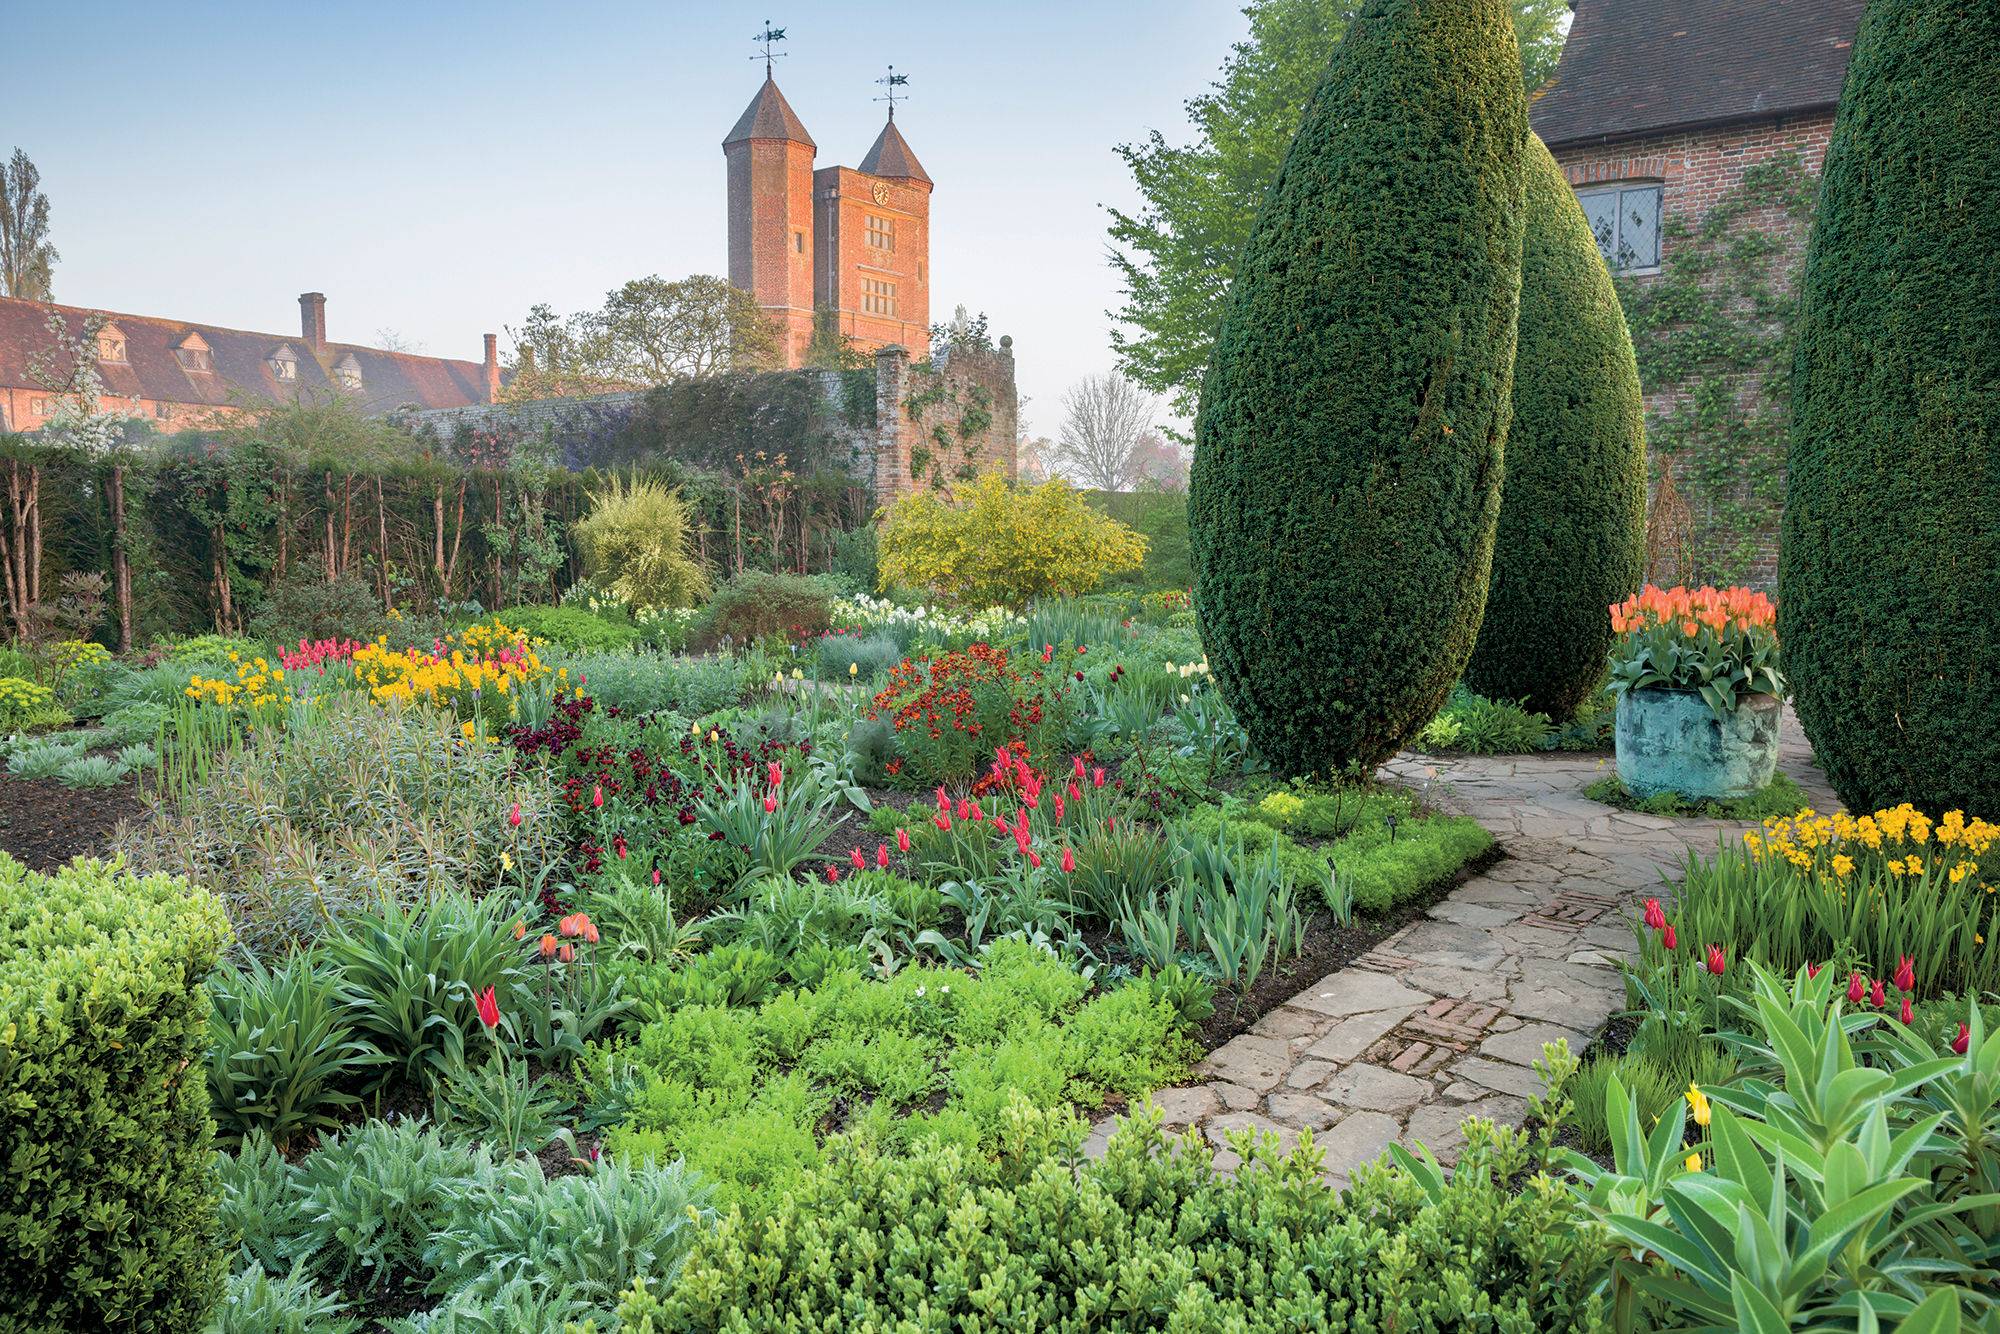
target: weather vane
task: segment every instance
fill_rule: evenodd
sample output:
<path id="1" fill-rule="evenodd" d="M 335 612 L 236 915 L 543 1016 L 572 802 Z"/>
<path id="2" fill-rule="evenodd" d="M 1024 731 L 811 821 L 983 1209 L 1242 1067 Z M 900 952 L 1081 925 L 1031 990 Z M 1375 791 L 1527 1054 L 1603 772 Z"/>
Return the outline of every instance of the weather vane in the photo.
<path id="1" fill-rule="evenodd" d="M 899 96 L 898 90 L 907 87 L 910 76 L 895 73 L 893 64 L 890 64 L 886 75 L 875 82 L 886 87 L 886 94 L 873 100 L 889 103 L 889 119 L 893 122 L 895 106 L 899 100 L 907 100 L 908 94 L 904 93 Z"/>
<path id="2" fill-rule="evenodd" d="M 750 59 L 763 59 L 767 67 L 767 77 L 772 76 L 772 66 L 775 58 L 783 58 L 784 52 L 773 52 L 772 48 L 775 43 L 786 40 L 786 29 L 772 26 L 771 20 L 766 18 L 764 30 L 753 37 L 753 42 L 761 46 L 762 50 L 761 54 Z"/>

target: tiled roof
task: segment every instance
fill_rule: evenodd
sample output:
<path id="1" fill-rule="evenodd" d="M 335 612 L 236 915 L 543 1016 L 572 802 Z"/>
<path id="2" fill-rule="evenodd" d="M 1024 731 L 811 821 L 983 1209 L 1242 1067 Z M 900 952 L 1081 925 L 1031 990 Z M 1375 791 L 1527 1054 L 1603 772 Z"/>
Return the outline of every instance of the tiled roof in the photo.
<path id="1" fill-rule="evenodd" d="M 724 147 L 750 139 L 771 139 L 788 140 L 816 148 L 815 143 L 768 73 L 767 78 L 723 142 Z"/>
<path id="2" fill-rule="evenodd" d="M 908 179 L 931 183 L 930 179 L 891 118 L 886 125 L 860 164 L 858 170 L 867 174 L 890 179 Z"/>
<path id="3" fill-rule="evenodd" d="M 1832 108 L 1836 103 L 1865 0 L 1574 0 L 1575 18 L 1554 79 L 1530 107 L 1532 128 L 1550 146 Z"/>
<path id="4" fill-rule="evenodd" d="M 32 371 L 38 357 L 53 353 L 56 341 L 46 325 L 51 310 L 62 312 L 72 331 L 80 330 L 86 317 L 101 317 L 125 337 L 125 362 L 99 362 L 106 397 L 223 407 L 287 401 L 304 391 L 334 391 L 338 386 L 331 370 L 351 355 L 360 373 L 360 390 L 351 391 L 368 412 L 385 412 L 407 404 L 430 408 L 463 406 L 485 402 L 485 371 L 481 363 L 330 342 L 316 351 L 302 336 L 247 332 L 202 324 L 0 298 L 0 388 L 39 388 Z M 209 349 L 211 371 L 188 370 L 175 353 L 195 334 Z M 279 381 L 271 363 L 282 349 L 290 349 L 299 367 L 295 381 Z"/>

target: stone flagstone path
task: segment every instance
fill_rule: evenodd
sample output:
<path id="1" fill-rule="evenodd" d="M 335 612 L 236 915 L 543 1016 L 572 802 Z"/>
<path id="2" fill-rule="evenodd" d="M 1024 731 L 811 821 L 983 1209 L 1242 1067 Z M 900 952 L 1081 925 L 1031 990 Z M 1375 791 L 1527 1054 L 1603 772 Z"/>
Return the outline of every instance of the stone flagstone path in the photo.
<path id="1" fill-rule="evenodd" d="M 1578 1054 L 1624 1000 L 1618 961 L 1633 945 L 1629 917 L 1693 851 L 1706 851 L 1745 826 L 1713 821 L 1674 820 L 1608 808 L 1581 796 L 1582 788 L 1612 771 L 1609 759 L 1558 755 L 1438 758 L 1403 754 L 1386 767 L 1388 774 L 1414 787 L 1428 785 L 1435 804 L 1471 815 L 1495 834 L 1506 856 L 1348 966 L 1302 991 L 1212 1053 L 1195 1070 L 1203 1082 L 1156 1093 L 1170 1131 L 1194 1125 L 1214 1144 L 1219 1169 L 1238 1164 L 1224 1136 L 1241 1128 L 1273 1133 L 1287 1151 L 1309 1127 L 1335 1185 L 1395 1142 L 1424 1143 L 1445 1163 L 1454 1162 L 1469 1115 L 1518 1126 L 1539 1083 L 1531 1067 L 1546 1043 L 1565 1038 Z M 1781 764 L 1822 811 L 1836 806 L 1788 709 Z M 1088 1149 L 1099 1150 L 1116 1121 L 1109 1117 L 1097 1127 Z"/>

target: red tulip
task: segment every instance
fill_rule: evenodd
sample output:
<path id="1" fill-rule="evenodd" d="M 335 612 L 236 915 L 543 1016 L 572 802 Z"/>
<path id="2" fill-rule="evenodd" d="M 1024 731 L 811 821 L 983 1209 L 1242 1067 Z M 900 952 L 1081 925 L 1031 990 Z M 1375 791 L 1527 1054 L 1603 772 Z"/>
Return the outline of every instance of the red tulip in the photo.
<path id="1" fill-rule="evenodd" d="M 1073 759 L 1073 777 L 1079 781 L 1084 777 L 1085 769 L 1084 762 L 1081 756 L 1075 756 Z"/>
<path id="2" fill-rule="evenodd" d="M 508 816 L 508 822 L 510 826 L 517 828 L 524 822 L 520 802 L 514 802 Z"/>
<path id="3" fill-rule="evenodd" d="M 1082 800 L 1082 793 L 1076 781 L 1072 780 L 1067 785 L 1067 792 L 1072 800 Z"/>
<path id="4" fill-rule="evenodd" d="M 783 777 L 783 768 L 777 761 L 768 761 L 767 766 L 767 784 L 774 789 L 781 785 Z"/>
<path id="5" fill-rule="evenodd" d="M 1822 969 L 1822 965 L 1809 963 L 1807 966 L 1808 979 L 1815 979 Z"/>
<path id="6" fill-rule="evenodd" d="M 604 797 L 602 785 L 594 785 L 592 803 L 593 808 L 601 808 L 604 803 Z"/>
<path id="7" fill-rule="evenodd" d="M 1951 1043 L 1951 1049 L 1955 1054 L 1963 1056 L 1969 1049 L 1969 1027 L 1965 1022 L 1961 1021 L 1958 1026 L 1958 1033 Z"/>
<path id="8" fill-rule="evenodd" d="M 939 830 L 948 832 L 951 828 L 951 817 L 948 811 L 940 813 L 934 817 L 934 823 Z"/>
<path id="9" fill-rule="evenodd" d="M 949 812 L 952 807 L 943 784 L 939 785 L 935 790 L 936 805 L 941 812 Z"/>
<path id="10" fill-rule="evenodd" d="M 1101 767 L 1094 767 L 1091 775 L 1093 787 L 1098 788 L 1103 788 L 1105 781 L 1105 770 Z"/>
<path id="11" fill-rule="evenodd" d="M 656 867 L 652 872 L 652 882 L 657 888 L 662 882 L 662 872 Z"/>
<path id="12" fill-rule="evenodd" d="M 1873 984 L 1871 994 L 1871 1003 L 1877 1009 L 1886 1008 L 1886 993 L 1884 983 L 1878 978 Z"/>
<path id="13" fill-rule="evenodd" d="M 1671 952 L 1677 945 L 1677 937 L 1675 927 L 1670 923 L 1664 926 L 1662 935 L 1664 947 Z"/>
<path id="14" fill-rule="evenodd" d="M 1848 1002 L 1857 1004 L 1861 1002 L 1866 990 L 1864 976 L 1858 971 L 1852 971 L 1847 992 Z"/>
<path id="15" fill-rule="evenodd" d="M 767 795 L 763 800 L 763 806 L 766 814 L 774 814 L 777 808 L 777 799 L 773 796 Z"/>
<path id="16" fill-rule="evenodd" d="M 1027 858 L 1032 868 L 1039 869 L 1042 863 L 1039 854 L 1031 850 L 1027 851 Z"/>
<path id="17" fill-rule="evenodd" d="M 1721 976 L 1726 972 L 1726 961 L 1723 951 L 1719 946 L 1712 944 L 1707 947 L 1706 964 L 1707 969 L 1712 975 Z"/>
<path id="18" fill-rule="evenodd" d="M 489 1029 L 496 1027 L 500 1021 L 500 1013 L 494 987 L 489 986 L 475 996 L 475 1005 L 478 1017 L 483 1026 Z"/>
<path id="19" fill-rule="evenodd" d="M 622 860 L 626 858 L 628 849 L 627 843 L 624 836 L 620 834 L 614 837 L 613 844 L 614 851 L 617 857 Z"/>
<path id="20" fill-rule="evenodd" d="M 1666 923 L 1660 900 L 1656 898 L 1648 898 L 1644 903 L 1643 920 L 1645 925 L 1649 928 L 1656 930 L 1663 929 Z"/>
<path id="21" fill-rule="evenodd" d="M 857 871 L 865 871 L 867 867 L 866 859 L 858 847 L 851 850 L 850 859 L 852 864 Z"/>
<path id="22" fill-rule="evenodd" d="M 1915 978 L 1913 956 L 1899 956 L 1898 966 L 1893 978 L 1894 984 L 1901 992 L 1909 992 L 1913 990 Z"/>
<path id="23" fill-rule="evenodd" d="M 962 821 L 971 819 L 971 807 L 969 802 L 962 798 L 957 802 L 956 817 Z"/>
<path id="24" fill-rule="evenodd" d="M 911 845 L 908 828 L 899 828 L 897 832 L 897 840 L 899 852 L 908 853 Z"/>
<path id="25" fill-rule="evenodd" d="M 1059 822 L 1065 818 L 1065 802 L 1063 797 L 1059 794 L 1053 798 L 1053 810 L 1055 819 Z"/>
<path id="26" fill-rule="evenodd" d="M 826 868 L 825 874 L 829 883 L 837 883 L 840 874 L 838 865 L 830 864 Z"/>
<path id="27" fill-rule="evenodd" d="M 886 868 L 889 863 L 889 856 L 886 843 L 878 843 L 878 847 L 875 860 L 877 868 Z"/>
<path id="28" fill-rule="evenodd" d="M 1899 1016 L 1901 1023 L 1908 1027 L 1913 1021 L 1913 1014 L 1912 1001 L 1909 995 L 1905 994 L 1902 999 L 1901 1007 Z"/>
<path id="29" fill-rule="evenodd" d="M 1073 873 L 1076 868 L 1076 861 L 1072 850 L 1066 847 L 1062 851 L 1060 863 L 1061 868 L 1064 873 Z"/>

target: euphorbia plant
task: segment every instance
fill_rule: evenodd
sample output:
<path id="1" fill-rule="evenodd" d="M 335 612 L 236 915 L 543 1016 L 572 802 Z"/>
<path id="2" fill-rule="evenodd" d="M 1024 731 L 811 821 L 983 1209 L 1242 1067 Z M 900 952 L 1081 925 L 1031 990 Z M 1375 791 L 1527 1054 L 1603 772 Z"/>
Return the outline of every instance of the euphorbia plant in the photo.
<path id="1" fill-rule="evenodd" d="M 1746 588 L 1662 589 L 1649 585 L 1639 594 L 1609 609 L 1617 639 L 1611 653 L 1610 688 L 1616 693 L 1655 688 L 1698 691 L 1719 719 L 1736 710 L 1748 695 L 1782 696 L 1786 686 L 1779 665 L 1775 606 L 1765 594 Z"/>

